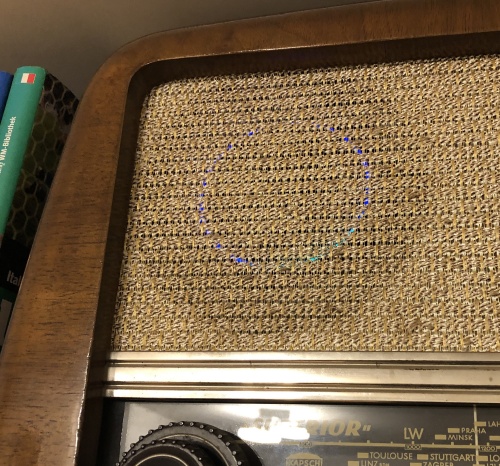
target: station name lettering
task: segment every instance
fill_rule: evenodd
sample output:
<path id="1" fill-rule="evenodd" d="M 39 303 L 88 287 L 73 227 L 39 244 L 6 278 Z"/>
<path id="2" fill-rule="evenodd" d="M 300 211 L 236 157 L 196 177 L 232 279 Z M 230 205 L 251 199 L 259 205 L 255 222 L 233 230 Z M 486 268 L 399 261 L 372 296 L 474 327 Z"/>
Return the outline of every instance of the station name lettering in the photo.
<path id="1" fill-rule="evenodd" d="M 475 454 L 469 454 L 447 453 L 431 453 L 428 458 L 433 461 L 452 461 L 459 462 L 457 461 L 470 462 L 475 462 Z"/>
<path id="2" fill-rule="evenodd" d="M 413 460 L 414 458 L 414 453 L 412 452 L 370 452 L 370 458 L 375 459 L 384 459 L 382 460 L 390 459 L 395 460 L 393 459 L 402 460 Z"/>

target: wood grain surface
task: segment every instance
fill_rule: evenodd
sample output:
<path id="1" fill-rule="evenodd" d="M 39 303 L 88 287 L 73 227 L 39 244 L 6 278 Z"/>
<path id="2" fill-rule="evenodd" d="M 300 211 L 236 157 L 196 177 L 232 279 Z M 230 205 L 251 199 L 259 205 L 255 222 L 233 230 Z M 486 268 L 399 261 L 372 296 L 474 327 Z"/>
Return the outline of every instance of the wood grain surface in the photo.
<path id="1" fill-rule="evenodd" d="M 358 63 L 411 58 L 500 51 L 500 2 L 496 0 L 389 0 L 155 34 L 130 44 L 115 53 L 100 69 L 83 98 L 58 171 L 28 265 L 0 362 L 0 466 L 94 465 L 101 417 L 103 372 L 108 349 L 126 215 L 126 209 L 140 107 L 144 97 L 154 84 L 178 77 L 229 72 L 340 63 Z"/>

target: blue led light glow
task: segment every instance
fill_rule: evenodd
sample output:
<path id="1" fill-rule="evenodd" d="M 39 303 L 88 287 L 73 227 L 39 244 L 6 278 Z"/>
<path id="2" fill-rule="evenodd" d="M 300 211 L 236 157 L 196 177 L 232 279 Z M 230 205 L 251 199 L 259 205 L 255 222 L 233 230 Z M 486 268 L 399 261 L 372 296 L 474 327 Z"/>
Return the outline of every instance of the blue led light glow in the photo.
<path id="1" fill-rule="evenodd" d="M 311 257 L 295 258 L 293 259 L 279 260 L 279 268 L 286 266 L 286 264 L 291 262 L 298 264 L 318 261 L 326 257 L 326 253 Z M 356 227 L 351 227 L 340 241 L 331 243 L 327 245 L 329 249 L 337 248 L 343 246 L 356 231 Z M 213 161 L 211 166 L 205 170 L 205 173 L 213 173 L 218 162 L 223 159 L 225 155 L 237 146 L 233 143 L 229 143 L 225 152 L 221 154 Z M 238 264 L 245 264 L 257 269 L 260 264 L 251 262 L 250 259 L 239 256 L 232 253 L 229 257 L 232 261 Z M 338 139 L 352 146 L 350 149 L 355 155 L 363 155 L 363 150 L 357 146 L 353 145 L 352 138 L 345 136 Z M 206 208 L 201 198 L 198 205 L 199 224 L 208 224 L 205 214 Z M 366 168 L 370 165 L 366 159 L 358 162 L 363 168 L 364 179 L 371 179 L 371 172 Z M 362 188 L 365 196 L 363 202 L 363 206 L 368 206 L 370 202 L 369 198 L 370 188 L 366 186 Z M 211 246 L 219 250 L 228 250 L 227 246 L 218 241 Z M 260 131 L 258 129 L 248 131 L 245 135 L 250 138 L 255 136 Z M 364 218 L 366 214 L 366 210 L 362 210 L 355 218 L 359 221 Z M 327 129 L 332 133 L 336 131 L 336 127 L 323 125 L 323 129 Z M 203 178 L 201 184 L 203 188 L 207 188 L 209 184 L 207 178 Z M 211 235 L 212 232 L 206 227 L 203 233 L 206 236 Z M 322 126 L 314 122 L 311 125 L 318 130 Z M 199 198 L 205 197 L 206 193 L 204 189 L 199 195 Z M 296 124 L 293 120 L 289 124 Z"/>

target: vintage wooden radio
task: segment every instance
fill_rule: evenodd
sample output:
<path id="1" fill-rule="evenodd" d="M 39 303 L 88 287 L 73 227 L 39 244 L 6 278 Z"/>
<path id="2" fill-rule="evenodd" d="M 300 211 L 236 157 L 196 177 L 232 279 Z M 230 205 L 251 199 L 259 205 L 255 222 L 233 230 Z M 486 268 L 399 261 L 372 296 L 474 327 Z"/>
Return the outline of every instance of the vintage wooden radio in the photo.
<path id="1" fill-rule="evenodd" d="M 81 102 L 26 273 L 0 365 L 0 464 L 14 465 L 179 465 L 498 466 L 500 442 L 499 161 L 500 151 L 500 4 L 494 0 L 410 0 L 376 2 L 162 33 L 147 37 L 122 48 L 100 69 Z"/>

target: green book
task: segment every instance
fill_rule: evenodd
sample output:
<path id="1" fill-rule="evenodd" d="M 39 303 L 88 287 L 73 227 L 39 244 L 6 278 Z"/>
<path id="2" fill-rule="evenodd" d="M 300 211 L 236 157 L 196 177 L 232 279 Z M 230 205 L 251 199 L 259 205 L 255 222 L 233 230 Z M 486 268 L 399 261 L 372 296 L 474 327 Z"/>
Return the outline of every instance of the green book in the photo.
<path id="1" fill-rule="evenodd" d="M 0 126 L 0 348 L 3 342 L 6 327 L 13 309 L 16 295 L 22 280 L 23 273 L 48 194 L 78 103 L 76 97 L 55 77 L 39 67 L 21 67 L 15 73 Z"/>
<path id="2" fill-rule="evenodd" d="M 15 191 L 35 118 L 36 112 L 41 96 L 46 73 L 44 69 L 37 67 L 21 67 L 15 73 L 0 126 L 0 136 L 2 143 L 0 150 L 0 246 L 3 237 Z"/>

